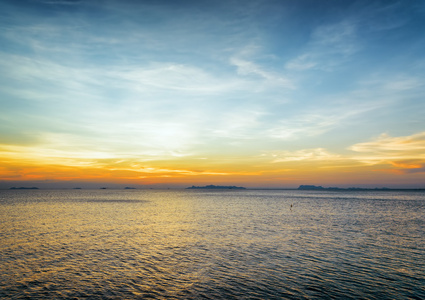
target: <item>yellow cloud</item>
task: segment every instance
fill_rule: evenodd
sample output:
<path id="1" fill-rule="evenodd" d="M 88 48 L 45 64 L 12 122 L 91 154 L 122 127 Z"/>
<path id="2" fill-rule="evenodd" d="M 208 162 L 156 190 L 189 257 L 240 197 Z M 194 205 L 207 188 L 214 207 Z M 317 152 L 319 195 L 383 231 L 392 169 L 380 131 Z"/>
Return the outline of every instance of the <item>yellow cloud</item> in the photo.
<path id="1" fill-rule="evenodd" d="M 421 168 L 422 166 L 423 165 L 419 162 L 421 161 L 413 160 L 407 160 L 403 161 L 394 161 L 390 162 L 391 164 L 392 165 L 399 168 L 413 169 L 417 168 Z"/>
<path id="2" fill-rule="evenodd" d="M 285 162 L 298 161 L 305 161 L 303 160 L 314 161 L 337 160 L 342 157 L 339 155 L 330 153 L 326 149 L 322 148 L 316 148 L 314 149 L 305 149 L 294 151 L 274 151 L 266 153 L 265 156 L 270 156 L 273 158 L 272 162 L 275 163 Z"/>
<path id="3" fill-rule="evenodd" d="M 348 149 L 365 154 L 352 156 L 354 157 L 352 158 L 368 164 L 388 164 L 396 168 L 400 173 L 407 172 L 424 172 L 425 158 L 425 132 L 421 132 L 410 136 L 392 137 L 386 134 L 383 134 L 373 141 L 355 144 Z M 416 168 L 416 171 L 411 170 Z"/>
<path id="4" fill-rule="evenodd" d="M 425 131 L 420 133 L 415 134 L 408 136 L 396 137 L 392 137 L 386 134 L 383 134 L 374 141 L 359 143 L 352 146 L 348 149 L 358 152 L 391 153 L 397 153 L 401 154 L 414 153 L 416 158 L 419 153 L 425 158 Z"/>

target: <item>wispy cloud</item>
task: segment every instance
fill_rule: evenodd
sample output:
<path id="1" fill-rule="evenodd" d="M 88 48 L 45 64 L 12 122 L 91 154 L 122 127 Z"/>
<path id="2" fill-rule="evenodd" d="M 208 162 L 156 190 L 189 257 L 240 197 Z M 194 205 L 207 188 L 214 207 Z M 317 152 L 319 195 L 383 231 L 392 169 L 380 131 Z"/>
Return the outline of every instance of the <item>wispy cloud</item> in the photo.
<path id="1" fill-rule="evenodd" d="M 38 0 L 36 1 L 42 3 L 46 4 L 61 5 L 75 5 L 79 4 L 83 2 L 83 0 Z"/>
<path id="2" fill-rule="evenodd" d="M 253 62 L 240 58 L 236 57 L 232 57 L 230 61 L 232 65 L 237 66 L 237 74 L 244 76 L 255 75 L 264 80 L 268 83 L 274 85 L 279 86 L 283 88 L 294 88 L 294 83 L 289 79 L 279 74 L 276 74 L 265 70 L 258 65 Z"/>
<path id="3" fill-rule="evenodd" d="M 406 74 L 405 72 L 395 73 L 388 73 L 378 72 L 380 73 L 371 74 L 368 78 L 361 81 L 360 80 L 360 84 L 366 89 L 370 90 L 378 96 L 378 92 L 392 94 L 405 95 L 405 93 L 410 91 L 415 92 L 421 91 L 425 88 L 425 84 L 422 75 L 416 75 Z"/>
<path id="4" fill-rule="evenodd" d="M 403 172 L 421 172 L 425 165 L 425 131 L 408 136 L 392 137 L 387 134 L 383 134 L 374 140 L 353 145 L 349 149 L 356 152 L 364 153 L 365 154 L 352 156 L 355 159 L 370 164 L 388 164 Z"/>
<path id="5" fill-rule="evenodd" d="M 330 153 L 326 149 L 322 148 L 317 148 L 313 149 L 305 149 L 293 151 L 273 151 L 263 154 L 263 156 L 267 156 L 272 158 L 272 163 L 290 162 L 305 161 L 311 161 L 309 162 L 316 161 L 335 161 L 341 159 L 341 155 Z"/>
<path id="6" fill-rule="evenodd" d="M 212 95 L 239 89 L 245 84 L 242 81 L 231 78 L 219 78 L 210 73 L 205 70 L 189 65 L 166 63 L 156 63 L 158 64 L 149 65 L 145 67 L 137 67 L 139 68 L 129 67 L 128 69 L 112 71 L 107 75 L 112 78 L 120 79 L 119 84 L 123 84 L 125 81 L 135 89 L 141 91 L 150 87 L 163 90 L 173 90 L 183 92 Z"/>
<path id="7" fill-rule="evenodd" d="M 320 26 L 314 30 L 304 52 L 295 58 L 291 60 L 286 64 L 286 69 L 291 70 L 302 71 L 312 69 L 317 69 L 328 70 L 345 61 L 350 56 L 359 51 L 360 47 L 356 34 L 356 24 L 345 20 L 339 23 L 324 25 Z"/>
<path id="8" fill-rule="evenodd" d="M 419 132 L 421 133 L 414 134 L 410 136 L 392 137 L 387 134 L 383 134 L 373 141 L 356 144 L 350 147 L 351 150 L 358 152 L 365 152 L 386 153 L 402 154 L 411 152 L 422 151 L 424 158 L 425 156 L 425 132 Z"/>
<path id="9" fill-rule="evenodd" d="M 359 168 L 363 167 L 378 166 L 378 171 L 404 173 L 421 173 L 425 168 L 425 131 L 408 136 L 392 137 L 386 134 L 384 134 L 373 140 L 352 145 L 348 149 L 355 153 L 337 152 L 331 152 L 324 148 L 301 149 L 292 151 L 286 150 L 265 151 L 260 157 L 271 163 L 310 163 L 312 168 L 320 164 L 322 168 L 327 166 L 333 168 L 342 167 L 346 168 L 350 166 Z M 381 167 L 386 165 L 386 168 Z"/>
<path id="10" fill-rule="evenodd" d="M 303 139 L 307 137 L 318 136 L 336 128 L 353 117 L 375 108 L 371 107 L 363 107 L 363 105 L 359 105 L 356 109 L 348 110 L 341 107 L 333 107 L 317 108 L 315 113 L 308 113 L 300 111 L 294 116 L 290 116 L 286 118 L 283 118 L 268 128 L 264 133 L 267 137 L 285 140 L 290 140 Z"/>

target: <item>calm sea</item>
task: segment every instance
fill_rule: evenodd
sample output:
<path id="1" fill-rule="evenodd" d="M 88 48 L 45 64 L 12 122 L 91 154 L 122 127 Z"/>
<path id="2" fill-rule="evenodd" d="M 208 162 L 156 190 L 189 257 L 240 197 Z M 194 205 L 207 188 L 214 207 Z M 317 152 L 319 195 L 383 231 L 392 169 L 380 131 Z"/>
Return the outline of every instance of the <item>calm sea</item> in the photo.
<path id="1" fill-rule="evenodd" d="M 286 191 L 244 190 L 238 191 L 170 190 L 2 190 L 0 196 L 0 297 L 10 299 L 256 299 L 425 299 L 425 192 L 375 191 Z"/>

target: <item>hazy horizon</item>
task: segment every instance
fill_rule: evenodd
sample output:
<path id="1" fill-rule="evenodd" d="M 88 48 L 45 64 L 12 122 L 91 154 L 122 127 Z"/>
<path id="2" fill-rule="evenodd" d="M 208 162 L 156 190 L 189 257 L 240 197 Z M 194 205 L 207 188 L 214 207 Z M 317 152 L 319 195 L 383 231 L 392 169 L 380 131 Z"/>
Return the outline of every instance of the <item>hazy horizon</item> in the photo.
<path id="1" fill-rule="evenodd" d="M 278 1 L 272 0 L 224 1 L 192 1 L 36 0 L 19 1 L 5 0 L 0 2 L 0 188 L 31 186 L 59 188 L 116 186 L 179 187 L 210 184 L 242 186 L 252 188 L 295 188 L 303 184 L 345 187 L 425 188 L 425 21 L 425 1 Z"/>
<path id="2" fill-rule="evenodd" d="M 125 188 L 134 189 L 185 189 L 193 186 L 204 187 L 212 183 L 196 184 L 157 184 L 144 185 L 140 184 L 130 185 L 116 183 L 94 182 L 37 182 L 15 181 L 13 182 L 0 182 L 0 190 L 17 189 L 30 189 L 34 187 L 38 189 L 104 189 L 102 188 L 110 189 L 127 189 Z M 385 186 L 381 185 L 379 186 L 371 184 L 359 185 L 347 184 L 345 185 L 337 185 L 321 186 L 326 190 L 335 188 L 343 190 L 352 188 L 357 189 L 371 189 L 369 190 L 378 189 L 410 189 L 414 190 L 419 189 L 425 189 L 424 187 L 412 185 L 410 186 Z M 294 190 L 303 185 L 310 185 L 319 187 L 320 185 L 305 183 L 294 186 L 265 186 L 247 185 L 228 183 L 223 182 L 218 184 L 211 184 L 218 186 L 230 186 L 243 187 L 247 189 L 283 189 Z"/>

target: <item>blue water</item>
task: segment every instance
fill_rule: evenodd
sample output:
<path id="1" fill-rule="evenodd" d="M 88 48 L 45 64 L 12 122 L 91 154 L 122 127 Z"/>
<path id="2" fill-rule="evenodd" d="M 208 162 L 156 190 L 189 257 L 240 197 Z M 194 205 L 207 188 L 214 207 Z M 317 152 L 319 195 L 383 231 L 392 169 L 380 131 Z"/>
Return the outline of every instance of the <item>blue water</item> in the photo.
<path id="1" fill-rule="evenodd" d="M 425 193 L 392 191 L 284 191 L 247 190 L 235 191 L 175 190 L 2 190 L 0 196 L 0 297 L 8 299 L 247 299 L 425 299 Z"/>

